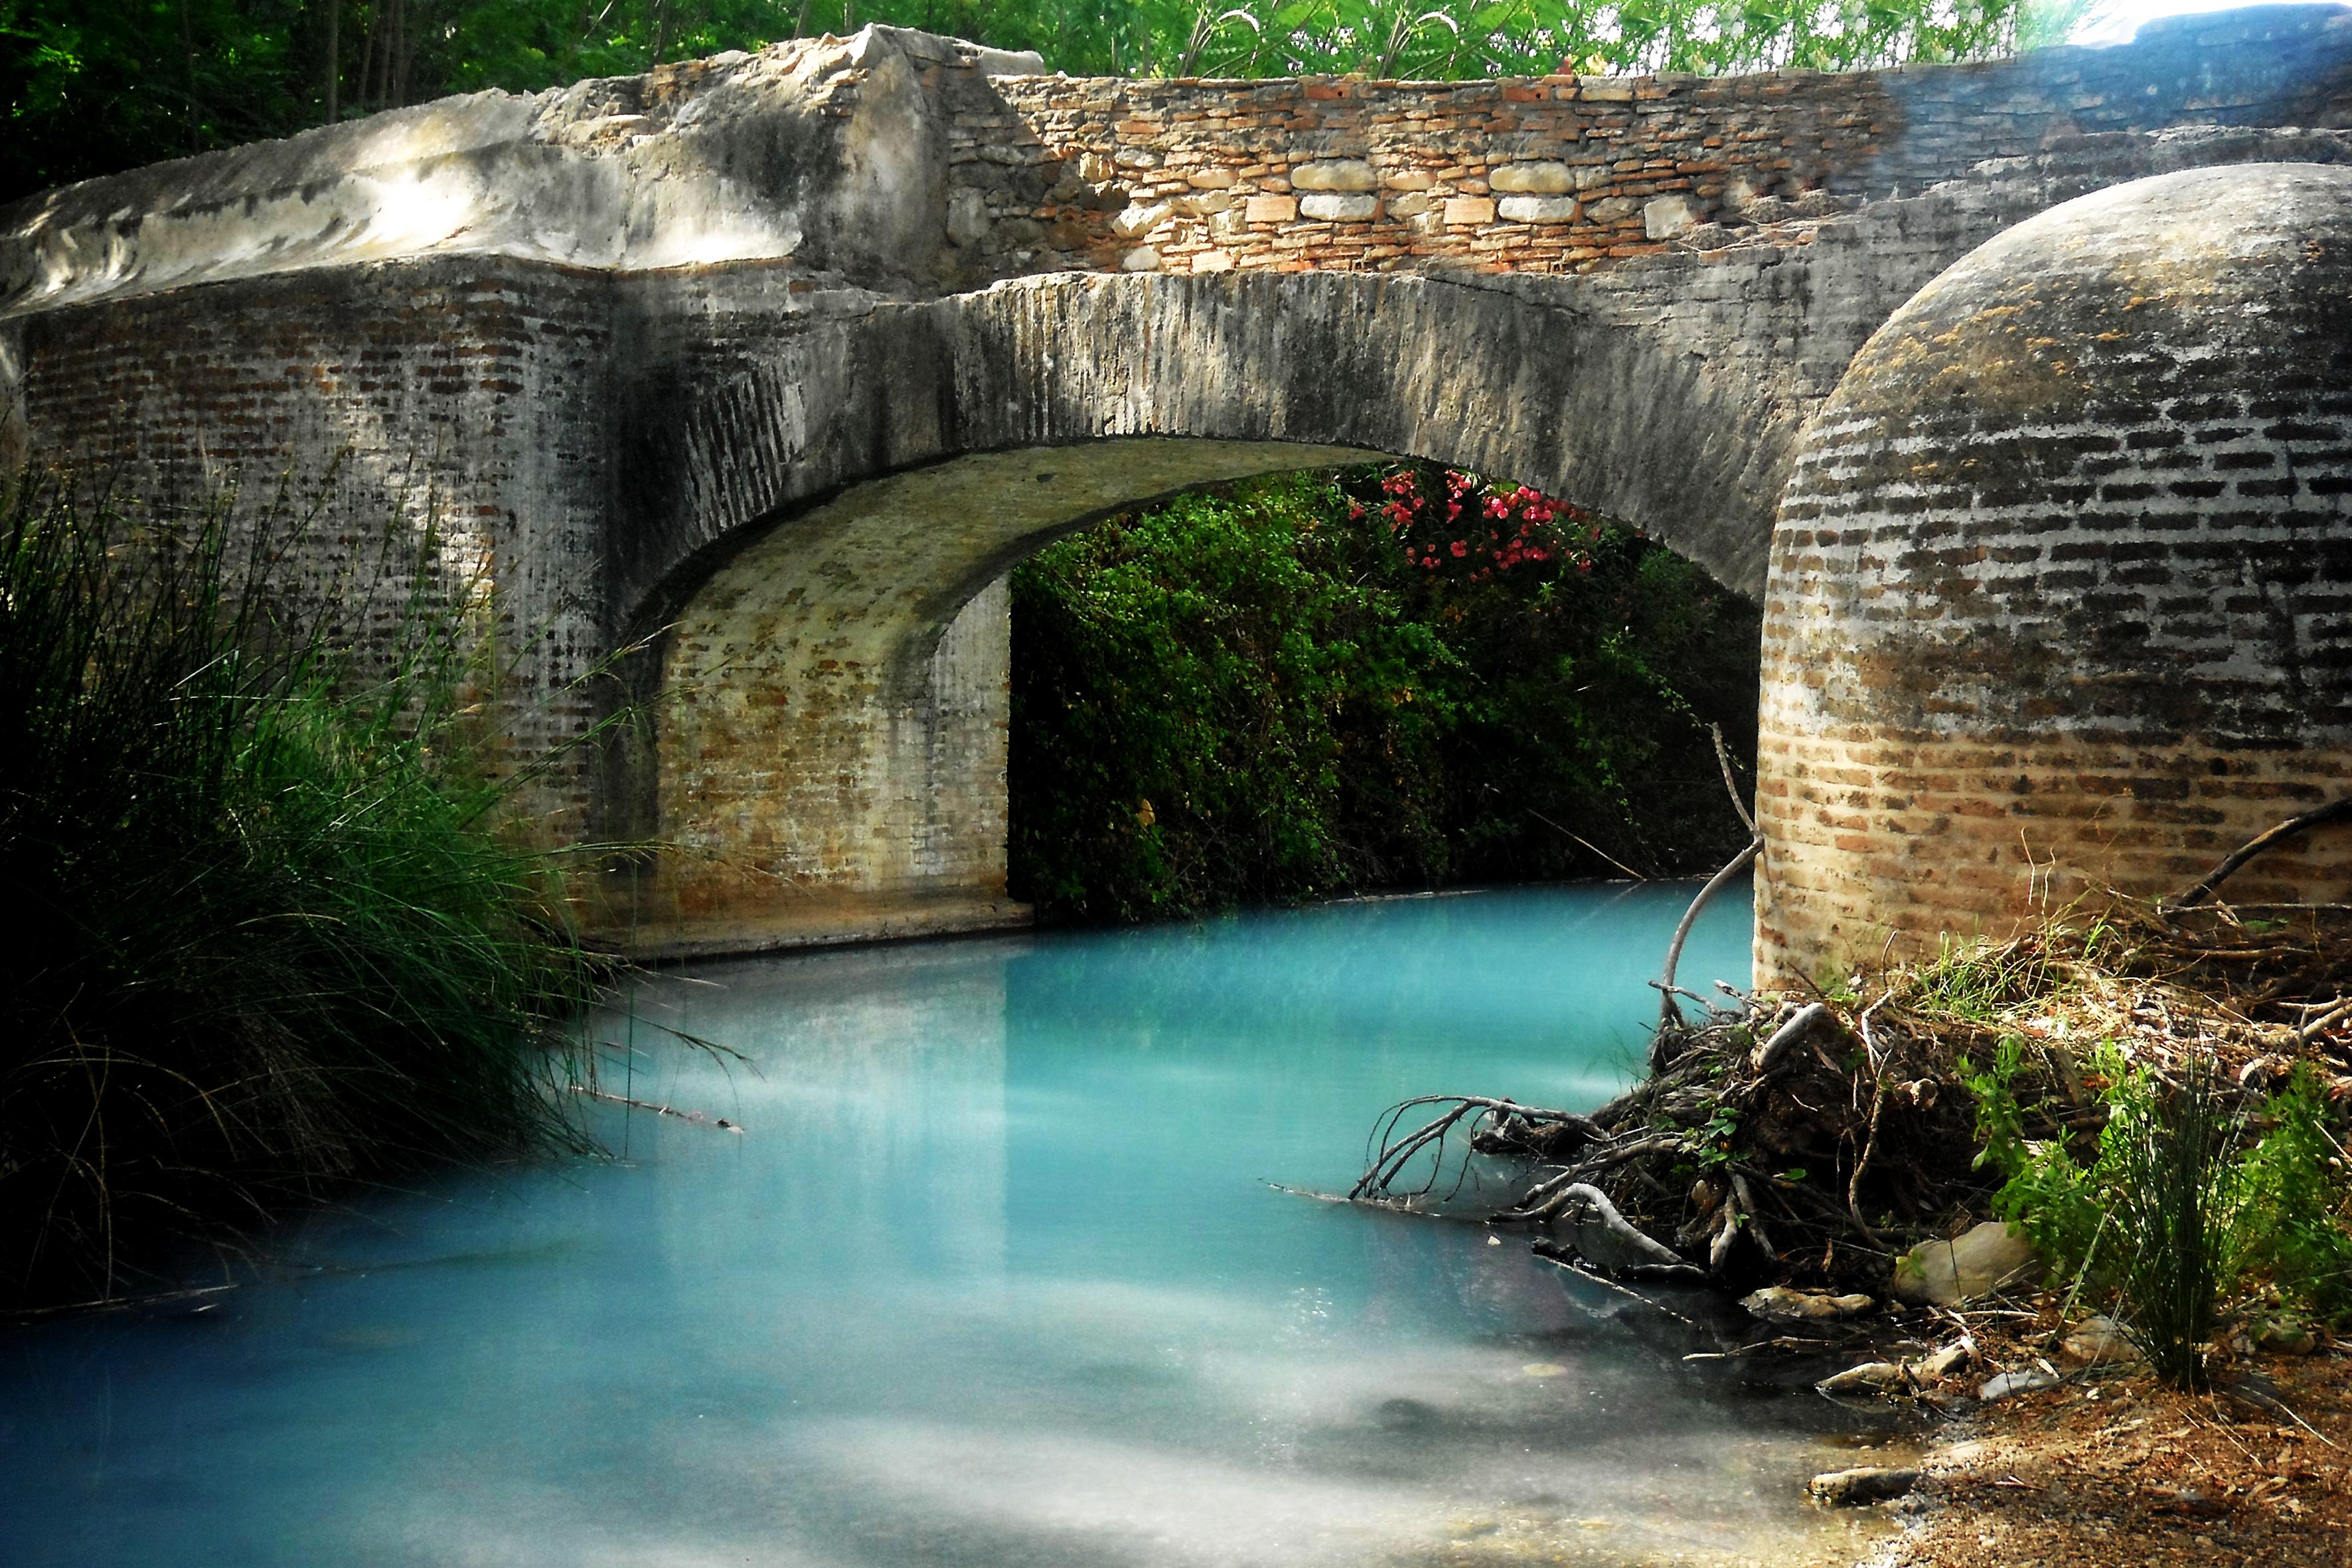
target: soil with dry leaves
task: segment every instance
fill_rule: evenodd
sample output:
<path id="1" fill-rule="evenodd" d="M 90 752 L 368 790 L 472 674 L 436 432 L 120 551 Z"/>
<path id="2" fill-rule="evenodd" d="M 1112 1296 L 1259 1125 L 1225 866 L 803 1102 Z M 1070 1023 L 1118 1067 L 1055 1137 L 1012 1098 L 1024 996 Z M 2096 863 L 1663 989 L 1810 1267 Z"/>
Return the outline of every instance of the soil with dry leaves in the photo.
<path id="1" fill-rule="evenodd" d="M 2060 1387 L 2010 1398 L 1955 1422 L 1927 1451 L 1918 1492 L 1891 1507 L 1912 1524 L 1901 1538 L 1869 1559 L 1874 1568 L 2006 1568 L 2241 1563 L 2273 1568 L 2352 1564 L 2352 1344 L 2326 1344 L 2311 1355 L 2248 1355 L 2222 1367 L 2214 1393 L 2190 1395 L 2164 1389 L 2135 1366 L 2076 1369 Z M 1977 1330 L 1986 1364 L 2029 1367 L 2044 1359 L 2057 1316 L 2050 1307 L 2046 1321 L 2015 1331 Z"/>

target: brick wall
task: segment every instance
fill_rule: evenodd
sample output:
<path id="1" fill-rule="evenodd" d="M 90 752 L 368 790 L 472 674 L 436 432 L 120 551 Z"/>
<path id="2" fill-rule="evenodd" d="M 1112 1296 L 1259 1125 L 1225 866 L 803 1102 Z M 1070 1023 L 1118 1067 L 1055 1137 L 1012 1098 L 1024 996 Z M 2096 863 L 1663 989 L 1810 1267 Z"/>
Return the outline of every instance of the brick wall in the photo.
<path id="1" fill-rule="evenodd" d="M 1932 943 L 1939 933 L 2005 935 L 2021 921 L 2104 886 L 2149 897 L 2182 892 L 2242 842 L 2295 812 L 2344 795 L 2352 777 L 2352 170 L 2275 164 L 2190 172 L 2081 199 L 2007 232 L 1921 292 L 1865 348 L 1806 438 L 1776 532 L 1765 634 L 1759 816 L 1770 845 L 1759 892 L 1759 972 L 1809 974 Z M 2264 858 L 2229 886 L 2242 900 L 2352 901 L 2352 835 L 2336 831 Z"/>
<path id="2" fill-rule="evenodd" d="M 949 231 L 974 273 L 999 276 L 1066 268 L 1196 272 L 1234 268 L 1582 270 L 1675 247 L 1721 247 L 1759 226 L 1794 245 L 1851 198 L 1911 193 L 1989 158 L 2027 154 L 2063 136 L 2191 123 L 2316 127 L 2352 125 L 2352 15 L 2315 7 L 2174 19 L 2127 47 L 2053 49 L 2000 62 L 1841 74 L 1788 71 L 1729 78 L 1551 78 L 1452 83 L 1381 82 L 1350 78 L 1249 82 L 1011 77 L 952 99 Z"/>

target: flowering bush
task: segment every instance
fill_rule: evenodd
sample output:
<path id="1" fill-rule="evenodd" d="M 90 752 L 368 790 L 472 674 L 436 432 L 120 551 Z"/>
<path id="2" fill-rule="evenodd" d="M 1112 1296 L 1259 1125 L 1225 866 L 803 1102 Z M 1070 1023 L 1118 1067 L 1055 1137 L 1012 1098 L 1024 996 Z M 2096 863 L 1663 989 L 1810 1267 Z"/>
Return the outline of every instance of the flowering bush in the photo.
<path id="1" fill-rule="evenodd" d="M 1580 545 L 1600 540 L 1602 525 L 1597 517 L 1524 486 L 1490 484 L 1476 476 L 1454 469 L 1433 470 L 1443 478 L 1435 494 L 1423 489 L 1433 472 L 1418 465 L 1402 465 L 1381 475 L 1379 512 L 1410 564 L 1426 572 L 1450 571 L 1475 582 L 1486 582 L 1498 574 L 1560 560 L 1580 573 L 1591 571 L 1594 558 Z M 1348 516 L 1358 521 L 1369 515 L 1364 500 L 1350 500 Z"/>
<path id="2" fill-rule="evenodd" d="M 1055 918 L 1133 920 L 1379 887 L 1711 869 L 1747 837 L 1725 800 L 1706 727 L 1719 722 L 1740 755 L 1752 754 L 1760 622 L 1754 607 L 1635 532 L 1524 487 L 1420 464 L 1286 478 L 1195 494 L 1053 545 L 1015 572 L 1011 808 L 1013 890 Z"/>

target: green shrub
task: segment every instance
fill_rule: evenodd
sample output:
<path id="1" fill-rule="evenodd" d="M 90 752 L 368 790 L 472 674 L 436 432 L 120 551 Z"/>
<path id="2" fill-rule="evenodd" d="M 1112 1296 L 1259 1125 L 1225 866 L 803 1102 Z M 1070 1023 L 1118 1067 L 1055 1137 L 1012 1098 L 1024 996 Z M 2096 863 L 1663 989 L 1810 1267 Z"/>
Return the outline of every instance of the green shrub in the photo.
<path id="1" fill-rule="evenodd" d="M 1013 889 L 1055 918 L 1131 920 L 1402 884 L 1712 870 L 1748 837 L 1726 799 L 1707 726 L 1720 723 L 1741 755 L 1752 754 L 1759 627 L 1754 610 L 1667 550 L 1533 492 L 1421 464 L 1240 484 L 1108 523 L 1045 550 L 1013 574 Z"/>
<path id="2" fill-rule="evenodd" d="M 2259 1283 L 2281 1300 L 2340 1321 L 2352 1302 L 2352 1235 L 2344 1226 L 2346 1190 L 2324 1122 L 2324 1100 L 2306 1069 L 2264 1108 L 2269 1129 L 2252 1144 L 2210 1061 L 2193 1057 L 2171 1084 L 2127 1063 L 2113 1046 L 2102 1046 L 2092 1062 L 2105 1118 L 2090 1161 L 2079 1161 L 2060 1126 L 2047 1140 L 2026 1137 L 2028 1112 L 2012 1091 L 2024 1066 L 2021 1044 L 2011 1037 L 1981 1072 L 1963 1059 L 1958 1070 L 1979 1100 L 1982 1157 L 2006 1178 L 1992 1205 L 2094 1300 L 2114 1299 L 2122 1320 L 2161 1378 L 2179 1387 L 2204 1386 L 2204 1352 L 2231 1293 Z"/>
<path id="3" fill-rule="evenodd" d="M 116 1292 L 167 1243 L 425 1162 L 576 1142 L 554 1087 L 569 1068 L 553 1031 L 592 991 L 592 966 L 552 913 L 542 858 L 502 845 L 490 829 L 511 785 L 491 781 L 468 732 L 468 693 L 488 679 L 463 613 L 419 567 L 389 667 L 364 673 L 334 657 L 322 627 L 351 607 L 314 595 L 307 616 L 271 574 L 299 528 L 280 512 L 234 528 L 225 506 L 176 525 L 141 525 L 60 483 L 26 481 L 7 497 L 0 533 L 0 873 L 16 905 L 18 935 L 7 948 L 0 1108 L 0 1296 Z"/>

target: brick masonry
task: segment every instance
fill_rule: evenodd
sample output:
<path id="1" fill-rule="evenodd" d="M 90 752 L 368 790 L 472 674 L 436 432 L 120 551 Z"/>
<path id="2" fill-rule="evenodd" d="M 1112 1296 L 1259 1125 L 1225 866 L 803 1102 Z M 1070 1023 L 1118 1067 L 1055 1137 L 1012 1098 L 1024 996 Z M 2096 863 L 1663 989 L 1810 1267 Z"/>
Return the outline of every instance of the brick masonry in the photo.
<path id="1" fill-rule="evenodd" d="M 399 563 L 431 541 L 441 590 L 475 605 L 497 647 L 501 727 L 519 759 L 553 757 L 532 815 L 556 838 L 656 837 L 676 851 L 614 879 L 608 910 L 644 951 L 701 951 L 1003 921 L 1003 616 L 987 584 L 1055 532 L 1187 485 L 1360 454 L 1413 455 L 1516 478 L 1633 521 L 1747 593 L 1763 593 L 1774 513 L 1807 428 L 1872 333 L 1937 274 L 2007 228 L 2072 197 L 2169 169 L 2351 162 L 2352 18 L 2304 8 L 2184 19 L 2126 48 L 1844 77 L 1432 83 L 1089 81 L 1034 75 L 1032 61 L 882 27 L 526 98 L 483 94 L 60 191 L 0 213 L 0 459 L 94 457 L 131 493 L 184 499 L 226 481 L 332 496 L 303 571 L 375 584 L 349 635 L 364 647 L 394 635 Z M 625 689 L 651 700 L 649 721 L 593 751 L 572 745 Z"/>
<path id="2" fill-rule="evenodd" d="M 1927 949 L 1944 933 L 2004 935 L 2020 921 L 2111 887 L 2147 897 L 2182 892 L 2240 844 L 2288 816 L 2346 794 L 2352 773 L 2352 170 L 2276 164 L 2177 174 L 2083 197 L 2013 228 L 1935 280 L 1872 339 L 1811 429 L 1782 505 L 1767 605 L 1759 803 L 1769 847 L 1759 888 L 1759 967 L 1790 976 Z M 2352 902 L 2352 834 L 2318 833 L 2254 863 L 2228 888 L 2235 900 Z"/>

